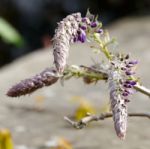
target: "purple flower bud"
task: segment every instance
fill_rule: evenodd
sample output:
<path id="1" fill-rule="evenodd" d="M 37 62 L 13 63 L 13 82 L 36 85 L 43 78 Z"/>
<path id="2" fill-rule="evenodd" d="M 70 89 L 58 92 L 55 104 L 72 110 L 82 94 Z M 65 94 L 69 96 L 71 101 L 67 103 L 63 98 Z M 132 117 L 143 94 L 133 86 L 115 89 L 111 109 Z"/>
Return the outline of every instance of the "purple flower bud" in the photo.
<path id="1" fill-rule="evenodd" d="M 115 63 L 113 62 L 110 63 L 113 65 L 115 65 Z"/>
<path id="2" fill-rule="evenodd" d="M 129 90 L 125 89 L 124 92 L 130 94 L 130 90 L 128 89 Z"/>
<path id="3" fill-rule="evenodd" d="M 126 88 L 132 88 L 132 85 L 128 84 L 127 84 L 122 85 Z"/>
<path id="4" fill-rule="evenodd" d="M 130 81 L 130 85 L 134 86 L 135 84 L 136 86 L 136 81 Z"/>
<path id="5" fill-rule="evenodd" d="M 132 60 L 134 61 L 129 61 L 129 64 L 133 64 L 134 65 L 138 64 L 138 61 L 136 60 Z"/>
<path id="6" fill-rule="evenodd" d="M 83 25 L 79 27 L 83 30 L 86 30 L 88 28 L 84 25 Z"/>
<path id="7" fill-rule="evenodd" d="M 122 95 L 126 97 L 127 96 L 130 94 L 126 92 L 123 92 Z"/>
<path id="8" fill-rule="evenodd" d="M 126 67 L 129 68 L 133 67 L 135 65 L 131 64 L 127 64 Z"/>
<path id="9" fill-rule="evenodd" d="M 121 67 L 121 70 L 126 70 L 126 68 L 125 67 Z"/>
<path id="10" fill-rule="evenodd" d="M 78 40 L 82 42 L 83 44 L 86 40 L 86 35 L 85 31 L 81 30 L 81 31 L 78 36 Z"/>
<path id="11" fill-rule="evenodd" d="M 97 22 L 91 22 L 91 27 L 93 28 L 97 27 Z"/>
<path id="12" fill-rule="evenodd" d="M 73 42 L 77 42 L 78 41 L 77 37 L 74 37 Z"/>
<path id="13" fill-rule="evenodd" d="M 128 99 L 124 99 L 124 100 L 126 103 L 131 101 Z"/>
<path id="14" fill-rule="evenodd" d="M 99 29 L 98 28 L 97 33 L 103 34 L 103 29 Z"/>
<path id="15" fill-rule="evenodd" d="M 130 94 L 134 94 L 135 93 L 133 89 L 125 89 L 124 92 L 125 93 L 129 95 Z"/>
<path id="16" fill-rule="evenodd" d="M 82 17 L 82 22 L 86 22 L 87 20 L 87 18 L 85 16 L 83 19 Z"/>
<path id="17" fill-rule="evenodd" d="M 132 86 L 136 85 L 136 81 L 128 80 L 124 82 L 126 83 L 124 84 L 132 85 Z"/>
<path id="18" fill-rule="evenodd" d="M 125 75 L 132 75 L 136 73 L 134 72 L 128 71 L 124 72 L 127 74 Z"/>
<path id="19" fill-rule="evenodd" d="M 128 53 L 125 57 L 125 59 L 129 59 L 129 55 Z"/>
<path id="20" fill-rule="evenodd" d="M 126 80 L 125 82 L 126 84 L 130 84 L 130 80 Z"/>

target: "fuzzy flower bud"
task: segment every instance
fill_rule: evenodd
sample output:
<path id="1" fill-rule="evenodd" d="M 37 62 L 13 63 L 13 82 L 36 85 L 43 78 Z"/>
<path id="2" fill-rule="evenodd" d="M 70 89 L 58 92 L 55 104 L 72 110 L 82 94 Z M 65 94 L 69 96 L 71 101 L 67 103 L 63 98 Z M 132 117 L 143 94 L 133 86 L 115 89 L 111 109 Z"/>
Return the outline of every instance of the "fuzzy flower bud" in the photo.
<path id="1" fill-rule="evenodd" d="M 136 61 L 131 61 L 127 60 L 126 56 L 121 55 L 123 56 L 118 55 L 117 57 L 112 60 L 110 69 L 109 78 L 110 97 L 111 107 L 113 115 L 114 125 L 116 132 L 117 136 L 122 139 L 124 139 L 126 134 L 127 124 L 127 102 L 129 102 L 128 96 L 131 94 L 133 94 L 133 88 L 135 84 L 136 86 L 136 81 L 131 79 L 131 76 L 135 73 L 132 73 L 132 69 L 127 67 L 126 63 L 131 63 L 137 64 Z M 121 69 L 124 68 L 126 69 Z"/>
<path id="2" fill-rule="evenodd" d="M 91 27 L 93 28 L 97 27 L 97 22 L 91 22 Z"/>
<path id="3" fill-rule="evenodd" d="M 56 70 L 52 68 L 48 68 L 46 69 L 42 72 L 39 74 L 38 74 L 31 78 L 27 79 L 26 79 L 15 85 L 11 88 L 9 90 L 7 93 L 8 96 L 13 97 L 18 97 L 24 95 L 29 94 L 40 88 L 44 87 L 45 86 L 49 86 L 55 83 L 56 83 L 59 78 L 57 75 Z"/>
<path id="4" fill-rule="evenodd" d="M 58 27 L 55 31 L 55 34 L 53 40 L 53 47 L 54 63 L 59 73 L 62 73 L 66 64 L 66 60 L 68 56 L 70 45 L 70 44 L 74 42 L 77 35 L 77 32 L 79 28 L 79 24 L 81 21 L 82 20 L 81 15 L 80 13 L 75 13 L 70 15 L 69 15 L 65 18 L 59 23 L 58 22 Z M 81 35 L 82 37 L 82 41 L 84 40 L 83 37 L 83 35 Z"/>
<path id="5" fill-rule="evenodd" d="M 117 72 L 119 71 L 112 71 L 111 73 L 110 71 L 109 78 L 110 95 L 110 97 L 111 107 L 113 115 L 114 125 L 116 132 L 117 136 L 122 139 L 124 139 L 126 134 L 127 124 L 127 106 L 125 101 L 121 92 L 122 89 L 119 83 L 119 79 L 121 79 L 121 75 Z"/>
<path id="6" fill-rule="evenodd" d="M 78 41 L 79 41 L 83 43 L 85 42 L 86 38 L 86 34 L 84 30 L 80 30 L 79 33 L 78 37 Z"/>
<path id="7" fill-rule="evenodd" d="M 80 13 L 76 13 L 69 15 L 65 18 L 59 23 L 57 29 L 55 30 L 55 34 L 53 40 L 53 47 L 54 63 L 58 72 L 61 73 L 63 72 L 66 65 L 66 61 L 68 56 L 70 45 L 72 43 L 79 41 L 82 43 L 84 43 L 89 35 L 90 38 L 90 34 L 93 34 L 93 32 L 97 32 L 101 34 L 103 33 L 103 29 L 102 31 L 100 24 L 93 15 L 88 12 L 86 16 L 87 17 L 82 18 Z"/>

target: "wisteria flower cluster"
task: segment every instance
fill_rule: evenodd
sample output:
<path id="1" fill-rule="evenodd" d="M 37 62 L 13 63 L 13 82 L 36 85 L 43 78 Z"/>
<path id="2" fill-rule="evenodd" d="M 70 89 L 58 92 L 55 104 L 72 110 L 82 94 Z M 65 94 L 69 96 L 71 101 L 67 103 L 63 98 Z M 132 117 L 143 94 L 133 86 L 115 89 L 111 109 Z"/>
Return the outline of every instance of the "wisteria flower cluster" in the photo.
<path id="1" fill-rule="evenodd" d="M 137 60 L 131 60 L 129 54 L 116 53 L 109 50 L 109 45 L 114 43 L 114 39 L 111 39 L 108 32 L 102 28 L 102 23 L 98 20 L 98 16 L 94 16 L 88 11 L 86 17 L 81 17 L 81 13 L 76 13 L 69 15 L 60 22 L 58 24 L 53 40 L 53 49 L 54 61 L 55 67 L 49 68 L 46 69 L 39 74 L 32 77 L 33 78 L 26 79 L 15 85 L 7 91 L 7 95 L 11 97 L 20 97 L 18 96 L 29 94 L 36 90 L 45 86 L 49 86 L 55 83 L 60 79 L 64 81 L 69 79 L 73 77 L 78 78 L 82 78 L 85 83 L 88 84 L 97 83 L 98 81 L 105 80 L 109 85 L 109 92 L 111 107 L 112 114 L 105 114 L 99 117 L 92 117 L 88 115 L 88 118 L 82 120 L 78 123 L 74 123 L 67 118 L 67 120 L 76 127 L 80 128 L 88 122 L 93 120 L 104 119 L 104 116 L 108 117 L 112 116 L 114 121 L 114 125 L 116 133 L 119 138 L 124 139 L 126 135 L 127 125 L 127 119 L 128 115 L 133 116 L 137 116 L 137 114 L 128 114 L 127 109 L 127 104 L 130 100 L 129 101 L 129 96 L 133 94 L 135 91 L 139 91 L 144 94 L 150 96 L 150 90 L 139 84 L 139 80 L 135 76 L 135 69 L 138 62 Z M 67 60 L 69 53 L 70 45 L 77 42 L 82 42 L 80 43 L 91 42 L 91 48 L 97 53 L 102 53 L 107 60 L 105 63 L 101 61 L 91 66 L 78 66 L 74 65 L 68 66 L 67 64 Z"/>
<path id="2" fill-rule="evenodd" d="M 116 55 L 118 56 L 114 57 L 114 60 L 111 60 L 111 63 L 108 81 L 109 81 L 110 95 L 111 108 L 112 108 L 114 122 L 115 124 L 115 128 L 117 135 L 121 138 L 125 138 L 126 131 L 127 127 L 127 104 L 129 101 L 128 96 L 134 92 L 134 86 L 136 85 L 136 81 L 133 76 L 134 72 L 132 70 L 135 64 L 137 64 L 137 61 L 130 61 L 129 59 L 129 55 L 123 56 L 125 55 Z"/>
<path id="3" fill-rule="evenodd" d="M 54 61 L 56 68 L 60 74 L 61 73 L 65 70 L 64 69 L 66 64 L 66 62 L 68 56 L 69 48 L 71 43 L 79 42 L 84 43 L 86 40 L 88 38 L 94 34 L 95 33 L 103 34 L 103 30 L 101 29 L 102 23 L 98 22 L 96 18 L 88 12 L 86 17 L 82 18 L 80 13 L 77 13 L 69 15 L 65 18 L 59 24 L 58 22 L 58 27 L 55 32 L 55 34 L 53 40 L 53 47 L 54 51 L 53 53 L 54 57 Z"/>

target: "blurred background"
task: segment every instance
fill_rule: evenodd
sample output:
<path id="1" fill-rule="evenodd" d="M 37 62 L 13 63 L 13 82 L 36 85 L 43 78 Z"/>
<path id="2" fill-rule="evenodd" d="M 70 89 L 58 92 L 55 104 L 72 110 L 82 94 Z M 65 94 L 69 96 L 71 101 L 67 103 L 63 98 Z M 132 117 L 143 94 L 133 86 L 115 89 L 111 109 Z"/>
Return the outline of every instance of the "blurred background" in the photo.
<path id="1" fill-rule="evenodd" d="M 57 26 L 57 22 L 59 21 L 68 14 L 79 11 L 84 15 L 85 15 L 88 7 L 91 11 L 93 13 L 99 14 L 102 21 L 105 26 L 111 23 L 116 20 L 126 16 L 141 16 L 150 15 L 150 0 L 0 0 L 0 59 L 0 67 L 12 61 L 18 57 L 35 50 L 40 49 L 43 47 L 47 47 L 51 44 L 51 40 L 53 36 L 55 27 Z"/>

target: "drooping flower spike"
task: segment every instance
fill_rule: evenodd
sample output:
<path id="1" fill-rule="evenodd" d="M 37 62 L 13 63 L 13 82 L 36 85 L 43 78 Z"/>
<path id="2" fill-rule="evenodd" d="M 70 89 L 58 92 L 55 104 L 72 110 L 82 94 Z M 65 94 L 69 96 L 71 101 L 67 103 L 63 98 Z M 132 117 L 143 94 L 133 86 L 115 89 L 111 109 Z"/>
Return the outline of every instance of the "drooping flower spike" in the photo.
<path id="1" fill-rule="evenodd" d="M 61 73 L 63 72 L 67 62 L 67 58 L 69 54 L 69 50 L 71 42 L 72 43 L 79 42 L 84 43 L 86 40 L 88 35 L 93 33 L 94 32 L 102 34 L 103 32 L 103 30 L 101 28 L 101 23 L 98 22 L 94 16 L 95 15 L 91 15 L 88 13 L 86 17 L 82 18 L 80 13 L 75 13 L 70 15 L 69 15 L 60 22 L 59 21 L 58 26 L 56 30 L 55 29 L 55 34 L 53 40 L 53 47 L 54 63 L 58 72 Z"/>
<path id="2" fill-rule="evenodd" d="M 79 23 L 80 23 L 82 18 L 80 13 L 76 13 L 72 14 L 63 19 L 62 21 L 58 23 L 58 26 L 56 30 L 55 29 L 55 34 L 53 40 L 53 47 L 54 63 L 58 72 L 61 73 L 64 71 L 64 68 L 66 64 L 66 61 L 67 59 L 70 46 L 70 44 L 77 40 L 77 33 L 79 29 Z"/>
<path id="3" fill-rule="evenodd" d="M 49 86 L 57 82 L 59 78 L 57 75 L 57 73 L 56 69 L 52 68 L 48 68 L 46 69 L 42 72 L 41 73 L 36 75 L 31 78 L 23 80 L 17 84 L 11 87 L 7 93 L 8 96 L 13 97 L 18 97 L 24 95 L 29 94 L 40 88 L 41 88 L 45 86 Z"/>
<path id="4" fill-rule="evenodd" d="M 111 62 L 111 66 L 109 72 L 110 70 L 108 81 L 109 79 L 110 97 L 111 107 L 113 114 L 114 125 L 116 132 L 117 136 L 122 139 L 124 139 L 126 135 L 127 125 L 127 114 L 128 116 L 127 109 L 127 103 L 131 100 L 127 99 L 129 98 L 129 95 L 133 94 L 133 89 L 136 84 L 136 82 L 133 78 L 133 74 L 130 73 L 130 75 L 126 72 L 130 72 L 132 71 L 132 67 L 129 68 L 125 65 L 130 63 L 132 62 L 128 60 L 130 58 L 126 56 L 123 56 L 122 54 L 121 59 L 119 55 L 115 57 L 114 57 Z M 131 61 L 133 62 L 135 62 L 136 61 Z M 133 63 L 136 64 L 138 63 Z M 125 69 L 122 69 L 123 68 Z M 129 69 L 131 70 L 128 70 Z"/>

